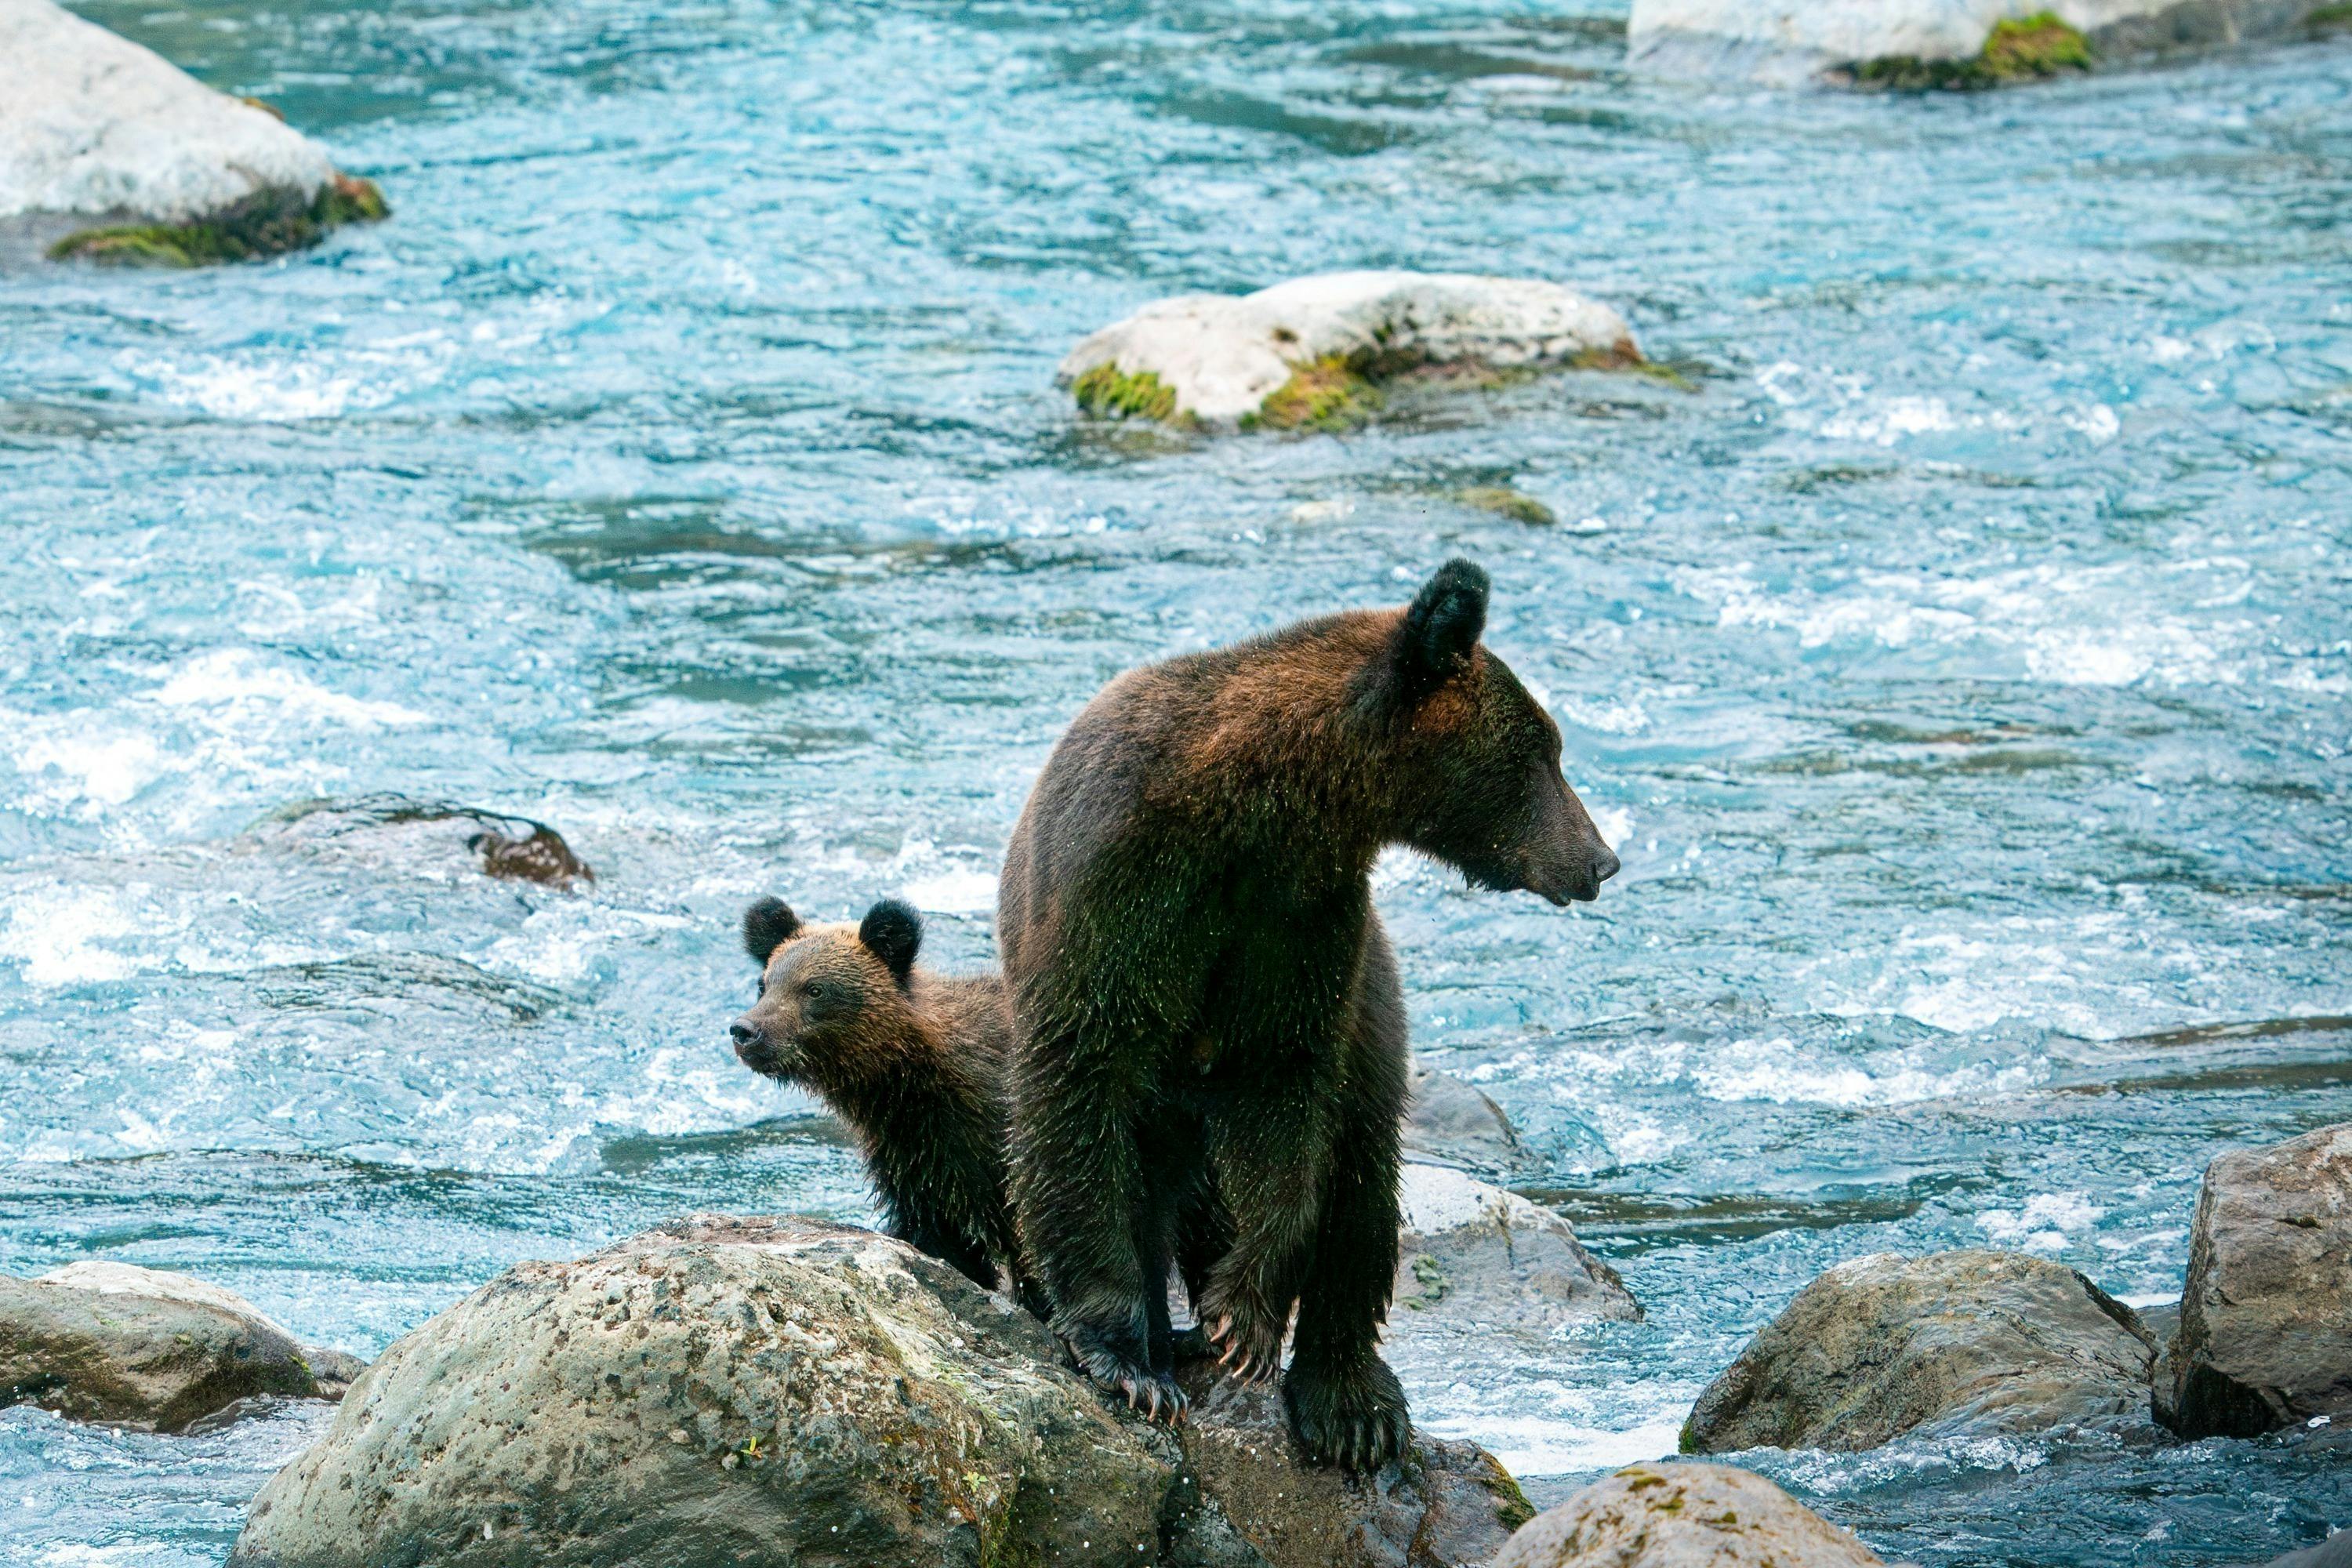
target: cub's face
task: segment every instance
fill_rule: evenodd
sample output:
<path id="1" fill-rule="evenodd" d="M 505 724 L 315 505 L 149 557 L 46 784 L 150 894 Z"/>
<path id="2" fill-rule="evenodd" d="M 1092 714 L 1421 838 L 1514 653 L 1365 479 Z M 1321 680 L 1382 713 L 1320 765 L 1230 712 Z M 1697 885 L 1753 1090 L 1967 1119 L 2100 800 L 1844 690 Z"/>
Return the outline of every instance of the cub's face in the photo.
<path id="1" fill-rule="evenodd" d="M 859 926 L 805 927 L 782 901 L 767 898 L 751 906 L 741 921 L 745 948 L 762 967 L 758 996 L 751 1009 L 731 1024 L 730 1031 L 738 1058 L 755 1071 L 824 1092 L 844 1086 L 879 1063 L 890 1028 L 907 1005 L 913 962 L 921 940 L 920 918 L 906 904 L 887 900 L 874 905 Z"/>
<path id="2" fill-rule="evenodd" d="M 868 997 L 878 987 L 887 992 L 893 984 L 877 960 L 861 947 L 851 927 L 813 928 L 775 948 L 763 970 L 755 1004 L 730 1028 L 737 1056 L 749 1068 L 766 1076 L 820 1088 L 842 1047 L 855 1035 L 868 1009 Z"/>

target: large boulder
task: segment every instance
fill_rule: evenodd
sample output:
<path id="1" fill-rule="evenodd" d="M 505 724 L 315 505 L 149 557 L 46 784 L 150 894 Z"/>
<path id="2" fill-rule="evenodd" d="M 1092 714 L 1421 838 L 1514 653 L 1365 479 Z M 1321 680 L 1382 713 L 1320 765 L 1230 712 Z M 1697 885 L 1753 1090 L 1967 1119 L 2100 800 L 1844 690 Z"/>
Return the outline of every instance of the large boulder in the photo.
<path id="1" fill-rule="evenodd" d="M 1643 1311 L 1613 1270 L 1584 1250 L 1567 1219 L 1518 1195 L 1444 1167 L 1410 1163 L 1403 1169 L 1400 1259 L 1388 1325 L 1392 1335 L 1513 1332 L 1542 1337 L 1569 1323 L 1595 1321 L 1640 1321 Z"/>
<path id="2" fill-rule="evenodd" d="M 1630 329 L 1617 311 L 1554 283 L 1529 279 L 1401 271 L 1350 271 L 1297 279 L 1243 296 L 1192 294 L 1158 300 L 1082 340 L 1061 362 L 1057 379 L 1092 414 L 1142 416 L 1199 428 L 1344 428 L 1370 417 L 1381 405 L 1385 385 L 1405 376 L 1490 377 L 1498 373 L 1558 366 L 1620 367 L 1643 363 Z"/>
<path id="3" fill-rule="evenodd" d="M 2147 1427 L 2152 1339 L 2132 1312 L 2069 1267 L 2032 1256 L 1968 1248 L 1916 1258 L 1877 1253 L 1843 1264 L 1811 1282 L 1702 1394 L 1683 1432 L 1685 1452 L 1718 1453 L 1766 1447 L 1850 1450 L 1872 1447 L 1915 1430 L 1936 1436 L 2035 1432 L 2063 1427 L 2116 1431 Z"/>
<path id="4" fill-rule="evenodd" d="M 85 1261 L 27 1280 L 0 1275 L 0 1404 L 34 1404 L 72 1418 L 173 1434 L 252 1399 L 338 1397 L 360 1368 L 354 1358 L 306 1346 L 234 1292 L 184 1274 L 103 1261 Z"/>
<path id="5" fill-rule="evenodd" d="M 2352 1414 L 2352 1124 L 2338 1124 L 2270 1147 L 2223 1155 L 2209 1164 L 2193 1221 L 2189 1265 L 2178 1331 L 2168 1354 L 2169 1396 L 2158 1401 L 2168 1422 L 2185 1436 L 2252 1436 L 2326 1415 Z"/>
<path id="6" fill-rule="evenodd" d="M 1814 4 L 1758 4 L 1753 0 L 1633 0 L 1628 26 L 1628 66 L 1651 74 L 1791 86 L 1812 82 L 1843 85 L 1956 88 L 1990 86 L 2082 68 L 2095 57 L 2300 34 L 2326 6 L 2326 0 L 1821 0 Z"/>
<path id="7" fill-rule="evenodd" d="M 1040 1563 L 1210 1568 L 1485 1563 L 1531 1510 L 1501 1468 L 1474 1446 L 1417 1438 L 1408 1462 L 1360 1482 L 1304 1464 L 1290 1442 L 1276 1394 L 1192 1381 L 1200 1401 L 1181 1431 L 1151 1426 L 1109 1403 L 1066 1365 L 1042 1325 L 1007 1300 L 889 1237 L 811 1220 L 697 1216 L 672 1223 L 574 1262 L 520 1265 L 394 1345 L 358 1383 L 328 1434 L 263 1488 L 230 1558 L 247 1568 L 354 1568 L 427 1560 L 448 1566 L 770 1562 L 816 1564 Z"/>
<path id="8" fill-rule="evenodd" d="M 151 51 L 44 0 L 0 0 L 0 236 L 91 258 L 184 264 L 271 253 L 314 243 L 334 223 L 384 216 L 382 199 L 370 183 L 339 174 L 323 149 L 287 126 L 271 110 L 206 88 Z"/>
<path id="9" fill-rule="evenodd" d="M 1492 1568 L 1870 1568 L 1883 1562 L 1851 1533 L 1811 1512 L 1764 1478 L 1727 1466 L 1688 1462 L 1635 1465 L 1593 1484 L 1518 1530 Z"/>
<path id="10" fill-rule="evenodd" d="M 1456 1165 L 1480 1174 L 1507 1175 L 1526 1168 L 1531 1161 L 1508 1117 L 1495 1100 L 1469 1083 L 1452 1075 L 1416 1064 L 1412 1072 L 1403 1131 L 1403 1142 L 1410 1154 L 1425 1162 Z"/>

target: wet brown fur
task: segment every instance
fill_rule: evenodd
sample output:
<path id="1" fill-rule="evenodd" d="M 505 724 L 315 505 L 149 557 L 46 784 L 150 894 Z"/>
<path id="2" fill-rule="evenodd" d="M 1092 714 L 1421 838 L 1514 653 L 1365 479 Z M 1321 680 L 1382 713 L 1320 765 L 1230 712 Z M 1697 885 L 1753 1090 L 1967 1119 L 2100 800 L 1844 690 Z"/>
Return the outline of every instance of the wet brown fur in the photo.
<path id="1" fill-rule="evenodd" d="M 796 926 L 765 958 L 760 999 L 737 1025 L 738 1055 L 758 1072 L 808 1088 L 837 1112 L 856 1136 L 885 1213 L 886 1229 L 992 1289 L 1006 1283 L 1034 1310 L 1044 1310 L 1020 1255 L 1006 1191 L 1006 1069 L 1011 1026 L 1003 979 L 993 973 L 968 977 L 943 977 L 909 963 L 902 979 L 852 925 Z M 760 942 L 747 916 L 746 937 L 757 958 Z"/>

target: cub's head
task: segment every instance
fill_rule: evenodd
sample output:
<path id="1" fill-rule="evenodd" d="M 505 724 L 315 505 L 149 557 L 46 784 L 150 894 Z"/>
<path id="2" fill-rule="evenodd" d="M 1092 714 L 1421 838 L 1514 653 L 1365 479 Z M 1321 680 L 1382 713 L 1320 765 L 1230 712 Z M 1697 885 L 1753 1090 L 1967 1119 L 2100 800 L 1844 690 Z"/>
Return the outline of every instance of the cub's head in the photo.
<path id="1" fill-rule="evenodd" d="M 1407 844 L 1459 868 L 1473 884 L 1500 890 L 1529 890 L 1556 904 L 1591 900 L 1620 865 L 1560 772 L 1561 739 L 1558 727 L 1499 658 L 1481 645 L 1489 593 L 1489 578 L 1475 563 L 1457 558 L 1440 568 L 1393 625 L 1370 690 L 1402 735 L 1397 776 Z"/>
<path id="2" fill-rule="evenodd" d="M 745 947 L 762 968 L 759 994 L 751 1008 L 730 1026 L 736 1054 L 745 1065 L 764 1075 L 823 1090 L 885 1065 L 894 1026 L 905 1016 L 912 967 L 921 939 L 921 918 L 912 907 L 893 899 L 876 902 L 859 925 L 805 926 L 781 900 L 763 899 L 747 909 L 742 924 Z"/>

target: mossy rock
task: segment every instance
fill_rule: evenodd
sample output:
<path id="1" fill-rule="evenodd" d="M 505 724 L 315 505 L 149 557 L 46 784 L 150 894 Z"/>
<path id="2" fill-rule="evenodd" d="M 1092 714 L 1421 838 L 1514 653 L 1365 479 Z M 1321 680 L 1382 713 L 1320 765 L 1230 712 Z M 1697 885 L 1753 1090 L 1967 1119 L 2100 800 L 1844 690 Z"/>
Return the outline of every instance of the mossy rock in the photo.
<path id="1" fill-rule="evenodd" d="M 1083 374 L 1072 384 L 1072 392 L 1082 411 L 1094 416 L 1110 418 L 1139 417 L 1171 424 L 1180 423 L 1175 391 L 1152 372 L 1121 373 L 1114 363 L 1104 363 Z"/>
<path id="2" fill-rule="evenodd" d="M 2339 3 L 2321 6 L 2308 14 L 2305 20 L 2305 28 L 2315 34 L 2324 34 L 2352 29 L 2352 3 Z"/>
<path id="3" fill-rule="evenodd" d="M 1557 522 L 1557 518 L 1551 509 L 1537 499 L 1510 486 L 1472 486 L 1456 491 L 1454 499 L 1464 505 L 1531 526 L 1547 526 Z"/>
<path id="4" fill-rule="evenodd" d="M 104 226 L 78 231 L 57 242 L 47 252 L 52 259 L 82 259 L 107 265 L 146 265 L 186 268 L 262 258 L 314 247 L 333 228 L 348 223 L 378 221 L 389 216 L 389 207 L 373 181 L 339 174 L 312 198 L 288 189 L 264 191 L 212 217 L 184 224 L 142 224 Z"/>
<path id="5" fill-rule="evenodd" d="M 1960 59 L 1927 59 L 1900 55 L 1859 63 L 1851 68 L 1853 81 L 1859 87 L 1897 91 L 1980 90 L 2091 69 L 2095 58 L 2086 37 L 2051 11 L 1997 23 L 1978 55 Z"/>
<path id="6" fill-rule="evenodd" d="M 1380 387 L 1346 357 L 1331 354 L 1297 366 L 1289 380 L 1265 398 L 1257 413 L 1244 418 L 1242 427 L 1337 433 L 1355 429 L 1370 421 L 1386 403 Z"/>

